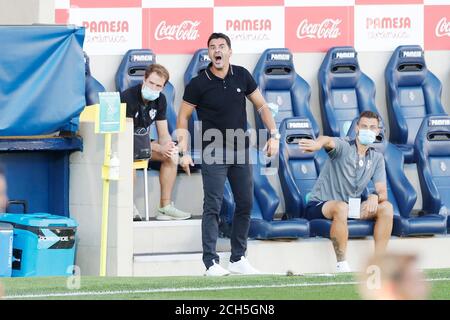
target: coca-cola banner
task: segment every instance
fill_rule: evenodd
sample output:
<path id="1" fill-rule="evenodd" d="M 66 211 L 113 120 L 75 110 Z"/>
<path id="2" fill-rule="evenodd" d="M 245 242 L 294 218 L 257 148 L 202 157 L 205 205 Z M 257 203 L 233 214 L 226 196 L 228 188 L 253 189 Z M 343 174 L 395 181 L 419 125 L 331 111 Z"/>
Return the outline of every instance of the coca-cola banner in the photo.
<path id="1" fill-rule="evenodd" d="M 319 0 L 321 1 L 313 0 L 285 0 L 285 6 L 288 7 L 316 7 L 320 6 L 321 7 L 326 6 L 330 7 L 341 6 L 352 6 L 355 4 L 355 0 Z"/>
<path id="2" fill-rule="evenodd" d="M 437 5 L 439 6 L 425 6 L 425 41 L 424 45 L 426 50 L 450 50 L 450 5 L 444 6 Z"/>
<path id="3" fill-rule="evenodd" d="M 355 48 L 360 51 L 387 51 L 394 50 L 397 46 L 410 44 L 423 45 L 423 33 L 424 29 L 423 10 L 423 6 L 411 5 L 391 5 L 387 6 L 371 5 L 365 6 L 355 6 Z"/>
<path id="4" fill-rule="evenodd" d="M 287 7 L 285 19 L 285 42 L 287 47 L 294 51 L 308 51 L 312 52 L 319 51 L 325 51 L 332 46 L 349 45 L 353 45 L 353 7 Z"/>
<path id="5" fill-rule="evenodd" d="M 213 31 L 213 8 L 185 8 L 181 10 L 174 8 L 156 8 L 152 9 L 143 9 L 143 47 L 152 49 L 157 53 L 163 54 L 178 53 L 193 53 L 199 48 L 205 47 L 208 37 Z"/>
<path id="6" fill-rule="evenodd" d="M 214 31 L 218 32 L 222 32 L 228 35 L 231 39 L 233 51 L 240 53 L 260 53 L 270 47 L 284 47 L 284 8 L 280 6 L 278 7 L 259 7 L 256 11 L 251 7 L 241 7 L 243 8 L 229 7 L 215 8 L 214 13 Z M 206 46 L 206 41 L 203 45 Z"/>
<path id="7" fill-rule="evenodd" d="M 324 52 L 333 46 L 351 45 L 359 51 L 391 51 L 400 44 L 416 44 L 424 46 L 425 50 L 450 50 L 450 0 L 55 0 L 55 23 L 68 23 L 87 27 L 84 48 L 90 55 L 124 54 L 128 49 L 145 48 L 153 49 L 157 54 L 191 54 L 199 48 L 204 48 L 210 32 L 223 32 L 231 37 L 233 53 L 260 53 L 267 48 L 286 47 L 293 52 Z"/>

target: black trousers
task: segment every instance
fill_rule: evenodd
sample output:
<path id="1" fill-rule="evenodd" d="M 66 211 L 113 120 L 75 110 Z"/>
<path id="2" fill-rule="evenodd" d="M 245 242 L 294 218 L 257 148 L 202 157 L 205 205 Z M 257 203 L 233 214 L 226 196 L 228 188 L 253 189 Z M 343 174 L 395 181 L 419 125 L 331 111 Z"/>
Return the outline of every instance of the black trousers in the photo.
<path id="1" fill-rule="evenodd" d="M 239 261 L 242 256 L 244 256 L 247 248 L 247 241 L 250 222 L 250 215 L 253 203 L 253 188 L 252 167 L 248 162 L 245 164 L 207 164 L 203 163 L 201 168 L 204 194 L 202 226 L 203 261 L 207 269 L 213 265 L 213 261 L 219 262 L 219 257 L 216 252 L 216 246 L 219 230 L 219 215 L 222 203 L 226 178 L 228 178 L 233 193 L 236 206 L 232 222 L 231 243 L 231 254 L 230 261 L 234 262 Z"/>

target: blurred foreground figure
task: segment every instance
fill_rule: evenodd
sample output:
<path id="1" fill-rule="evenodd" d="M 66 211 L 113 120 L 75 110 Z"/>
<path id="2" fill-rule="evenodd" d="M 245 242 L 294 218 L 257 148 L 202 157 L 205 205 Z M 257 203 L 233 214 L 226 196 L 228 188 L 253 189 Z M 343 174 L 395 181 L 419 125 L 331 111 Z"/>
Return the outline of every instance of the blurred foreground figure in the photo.
<path id="1" fill-rule="evenodd" d="M 361 281 L 359 287 L 360 293 L 363 299 L 374 300 L 422 300 L 427 298 L 429 291 L 429 287 L 424 276 L 417 265 L 417 258 L 415 255 L 401 254 L 391 254 L 378 255 L 370 259 L 365 270 L 361 275 Z"/>

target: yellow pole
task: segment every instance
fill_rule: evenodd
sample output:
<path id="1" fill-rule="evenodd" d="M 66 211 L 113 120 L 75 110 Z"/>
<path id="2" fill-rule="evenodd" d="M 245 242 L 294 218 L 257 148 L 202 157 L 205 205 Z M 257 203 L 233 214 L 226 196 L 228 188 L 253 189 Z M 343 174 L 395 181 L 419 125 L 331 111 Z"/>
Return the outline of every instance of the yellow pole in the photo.
<path id="1" fill-rule="evenodd" d="M 103 168 L 102 169 L 103 189 L 102 214 L 101 242 L 100 265 L 100 276 L 106 276 L 106 269 L 107 247 L 108 220 L 109 198 L 109 187 L 110 183 L 109 176 L 109 170 L 111 151 L 111 134 L 106 132 L 105 137 L 104 162 Z"/>

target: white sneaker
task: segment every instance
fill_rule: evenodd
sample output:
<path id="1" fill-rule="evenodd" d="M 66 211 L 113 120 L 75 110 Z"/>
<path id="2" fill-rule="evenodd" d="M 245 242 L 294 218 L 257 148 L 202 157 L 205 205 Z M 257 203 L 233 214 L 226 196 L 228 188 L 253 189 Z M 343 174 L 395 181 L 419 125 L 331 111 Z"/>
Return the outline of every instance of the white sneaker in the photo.
<path id="1" fill-rule="evenodd" d="M 183 220 L 191 218 L 191 214 L 186 212 L 184 212 L 174 207 L 173 202 L 168 205 L 162 208 L 158 208 L 158 211 L 156 215 L 156 219 L 159 220 Z"/>
<path id="2" fill-rule="evenodd" d="M 258 270 L 251 266 L 251 265 L 247 259 L 243 256 L 242 256 L 240 260 L 236 262 L 230 262 L 229 265 L 228 270 L 232 273 L 237 274 L 252 275 L 261 274 Z"/>
<path id="3" fill-rule="evenodd" d="M 206 270 L 205 274 L 203 275 L 208 276 L 226 276 L 230 274 L 230 272 L 222 267 L 214 261 L 214 264 Z"/>
<path id="4" fill-rule="evenodd" d="M 339 273 L 347 273 L 351 272 L 349 265 L 347 261 L 340 261 L 342 262 L 338 262 L 336 266 L 336 272 Z"/>

